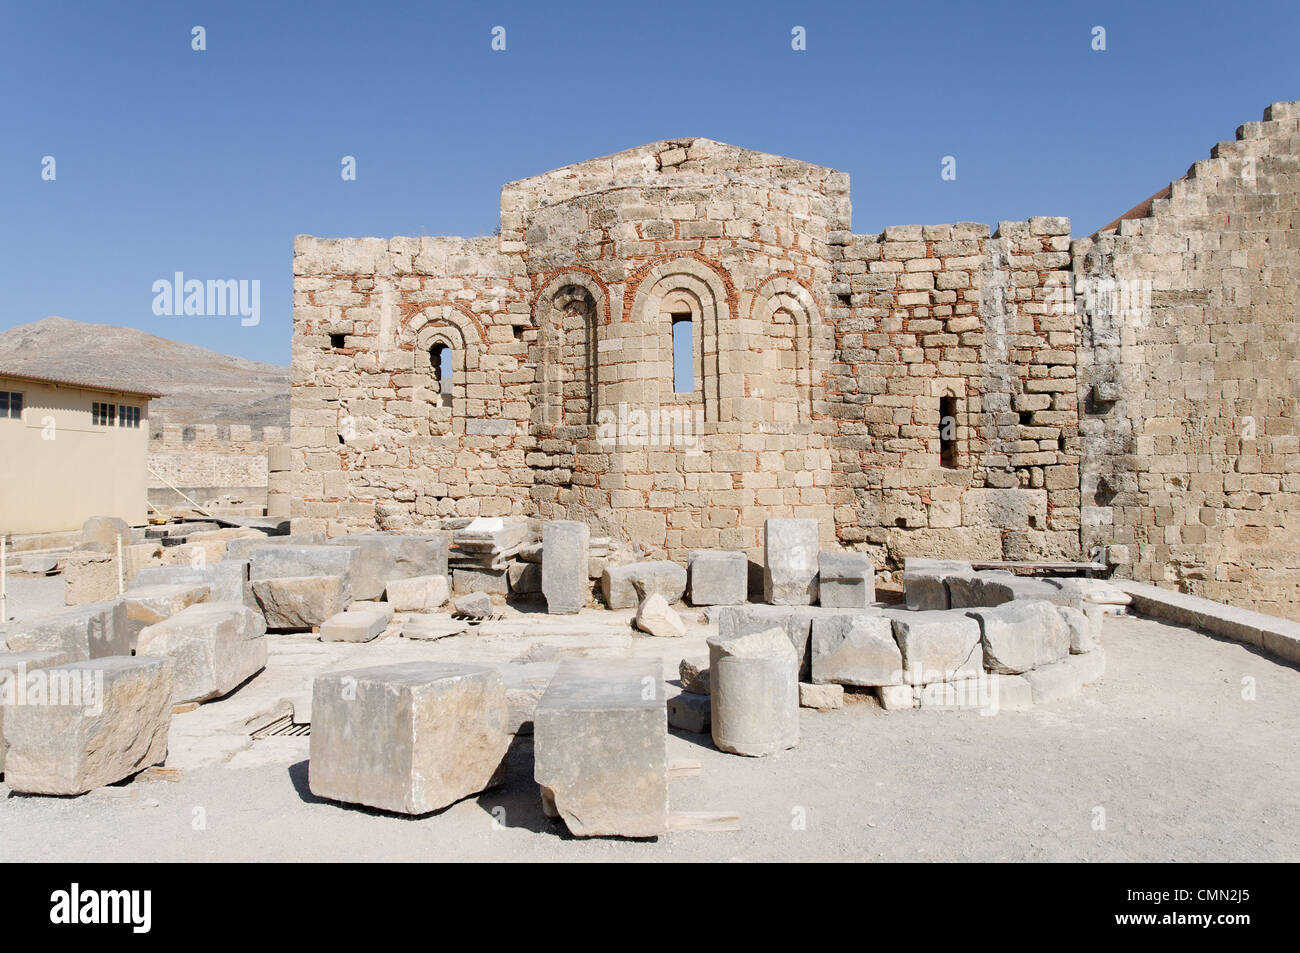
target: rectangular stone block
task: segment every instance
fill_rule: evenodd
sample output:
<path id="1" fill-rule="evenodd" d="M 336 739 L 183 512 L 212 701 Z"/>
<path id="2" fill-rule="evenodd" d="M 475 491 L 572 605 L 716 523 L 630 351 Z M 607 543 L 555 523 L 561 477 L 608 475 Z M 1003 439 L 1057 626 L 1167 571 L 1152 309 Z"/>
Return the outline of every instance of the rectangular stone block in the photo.
<path id="1" fill-rule="evenodd" d="M 633 563 L 606 568 L 601 575 L 601 591 L 606 607 L 610 609 L 621 609 L 634 607 L 639 603 L 638 582 L 645 595 L 659 594 L 670 604 L 679 603 L 683 598 L 687 582 L 687 570 L 669 560 L 659 560 Z"/>
<path id="2" fill-rule="evenodd" d="M 589 585 L 588 566 L 590 532 L 586 524 L 578 521 L 561 520 L 547 522 L 543 527 L 542 589 L 550 614 L 575 614 L 585 605 Z"/>
<path id="3" fill-rule="evenodd" d="M 131 649 L 137 650 L 139 633 L 145 627 L 162 621 L 192 605 L 207 600 L 211 591 L 209 586 L 201 584 L 162 584 L 128 589 L 122 597 L 126 606 Z"/>
<path id="4" fill-rule="evenodd" d="M 352 586 L 354 599 L 379 599 L 385 586 L 390 580 L 432 575 L 448 575 L 449 534 L 409 535 L 377 532 L 348 534 L 331 538 L 327 545 L 359 548 L 360 554 L 353 568 Z"/>
<path id="5" fill-rule="evenodd" d="M 0 652 L 0 774 L 4 774 L 4 762 L 7 745 L 4 739 L 3 717 L 5 704 L 15 704 L 28 696 L 28 675 L 43 669 L 66 663 L 68 659 L 60 652 Z"/>
<path id="6" fill-rule="evenodd" d="M 978 622 L 980 628 L 984 668 L 991 672 L 1010 675 L 1021 674 L 1033 668 L 1060 660 L 1069 654 L 1070 642 L 1069 629 L 1053 604 L 1042 601 L 1015 600 L 995 607 L 970 609 L 967 614 Z"/>
<path id="7" fill-rule="evenodd" d="M 389 580 L 385 587 L 385 600 L 395 611 L 431 611 L 439 608 L 446 603 L 450 595 L 447 577 L 443 575 L 428 575 L 422 576 Z"/>
<path id="8" fill-rule="evenodd" d="M 667 699 L 667 724 L 674 728 L 695 733 L 706 733 L 710 731 L 711 723 L 711 698 L 707 695 L 684 692 Z"/>
<path id="9" fill-rule="evenodd" d="M 452 590 L 457 593 L 485 592 L 506 595 L 509 591 L 507 571 L 503 569 L 499 570 L 475 568 L 459 568 L 452 570 Z"/>
<path id="10" fill-rule="evenodd" d="M 226 560 L 249 560 L 253 551 L 268 546 L 289 546 L 322 545 L 327 541 L 323 533 L 295 533 L 297 534 L 273 535 L 227 540 Z"/>
<path id="11" fill-rule="evenodd" d="M 982 674 L 983 666 L 979 624 L 976 620 L 956 611 L 925 610 L 921 611 L 887 610 L 886 614 L 892 619 L 895 639 L 901 651 L 905 678 L 909 684 L 920 685 L 941 681 L 953 681 Z"/>
<path id="12" fill-rule="evenodd" d="M 941 610 L 950 608 L 945 579 L 950 574 L 970 574 L 973 570 L 968 562 L 907 557 L 905 561 L 903 581 L 906 604 L 909 609 L 922 610 Z"/>
<path id="13" fill-rule="evenodd" d="M 420 816 L 504 782 L 510 738 L 505 686 L 499 671 L 484 666 L 420 661 L 327 673 L 313 683 L 309 783 L 312 793 L 322 798 Z"/>
<path id="14" fill-rule="evenodd" d="M 812 682 L 810 640 L 813 620 L 819 618 L 833 618 L 845 615 L 880 615 L 882 610 L 875 608 L 860 610 L 844 610 L 810 606 L 775 606 L 756 604 L 739 606 L 722 606 L 713 611 L 718 625 L 719 637 L 728 640 L 740 636 L 764 631 L 776 625 L 785 631 L 796 651 L 799 661 L 799 679 Z"/>
<path id="15" fill-rule="evenodd" d="M 359 609 L 341 612 L 327 619 L 320 627 L 320 637 L 322 642 L 369 642 L 378 636 L 387 628 L 388 618 L 381 610 Z"/>
<path id="16" fill-rule="evenodd" d="M 240 603 L 204 603 L 193 604 L 162 621 L 140 630 L 137 651 L 142 655 L 167 658 L 172 662 L 172 704 L 206 701 L 229 694 L 264 668 L 267 660 L 266 624 L 261 615 Z"/>
<path id="17" fill-rule="evenodd" d="M 249 563 L 247 559 L 233 559 L 228 556 L 219 562 L 207 562 L 197 567 L 189 565 L 152 566 L 141 568 L 127 591 L 155 585 L 207 585 L 210 591 L 207 600 L 214 602 L 244 602 L 251 607 L 255 606 L 248 586 L 249 572 Z"/>
<path id="18" fill-rule="evenodd" d="M 255 589 L 259 582 L 272 579 L 315 577 L 335 577 L 339 578 L 344 604 L 360 597 L 355 594 L 355 585 L 361 560 L 361 548 L 356 546 L 327 545 L 295 546 L 277 545 L 254 549 L 250 556 L 250 580 Z M 377 599 L 382 593 L 382 579 L 372 597 Z"/>
<path id="19" fill-rule="evenodd" d="M 5 759 L 6 783 L 12 790 L 28 794 L 77 795 L 124 779 L 165 760 L 172 707 L 171 663 L 165 659 L 140 656 L 97 658 L 44 669 L 39 673 L 47 683 L 45 703 L 4 705 L 4 736 L 9 747 Z"/>
<path id="20" fill-rule="evenodd" d="M 573 836 L 653 837 L 666 832 L 668 812 L 666 702 L 660 659 L 568 659 L 561 662 L 534 714 L 535 779 L 541 788 L 544 807 L 550 815 L 562 818 Z"/>
<path id="21" fill-rule="evenodd" d="M 819 571 L 818 584 L 820 604 L 824 607 L 835 608 L 866 608 L 875 601 L 874 566 L 869 555 L 855 552 L 822 551 L 819 556 Z"/>
<path id="22" fill-rule="evenodd" d="M 777 605 L 809 605 L 817 602 L 817 586 L 819 542 L 817 521 L 812 519 L 768 519 L 764 525 L 764 598 L 767 603 Z"/>
<path id="23" fill-rule="evenodd" d="M 877 686 L 904 683 L 902 654 L 894 638 L 892 621 L 884 616 L 862 615 L 840 615 L 813 619 L 811 629 L 811 671 L 813 684 L 835 683 L 840 685 Z"/>
<path id="24" fill-rule="evenodd" d="M 269 629 L 301 630 L 317 627 L 344 609 L 351 601 L 344 590 L 342 578 L 335 576 L 309 576 L 258 580 L 251 583 L 254 596 Z"/>
<path id="25" fill-rule="evenodd" d="M 744 605 L 748 598 L 748 556 L 743 552 L 712 550 L 696 550 L 688 555 L 689 597 L 691 604 L 696 606 L 719 605 Z"/>
<path id="26" fill-rule="evenodd" d="M 69 662 L 115 656 L 129 656 L 131 651 L 129 623 L 124 599 L 117 599 L 68 607 L 33 620 L 10 623 L 4 630 L 5 643 L 11 652 L 52 652 L 60 654 Z"/>

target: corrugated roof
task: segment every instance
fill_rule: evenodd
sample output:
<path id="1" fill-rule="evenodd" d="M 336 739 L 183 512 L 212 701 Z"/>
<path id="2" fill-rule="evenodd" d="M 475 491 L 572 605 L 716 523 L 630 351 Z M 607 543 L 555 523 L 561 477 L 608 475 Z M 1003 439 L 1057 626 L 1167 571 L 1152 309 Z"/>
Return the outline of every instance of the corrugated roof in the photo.
<path id="1" fill-rule="evenodd" d="M 0 368 L 0 378 L 7 378 L 38 383 L 50 384 L 119 393 L 148 398 L 159 398 L 167 396 L 159 392 L 143 390 L 125 386 L 36 375 L 23 372 L 11 371 Z"/>

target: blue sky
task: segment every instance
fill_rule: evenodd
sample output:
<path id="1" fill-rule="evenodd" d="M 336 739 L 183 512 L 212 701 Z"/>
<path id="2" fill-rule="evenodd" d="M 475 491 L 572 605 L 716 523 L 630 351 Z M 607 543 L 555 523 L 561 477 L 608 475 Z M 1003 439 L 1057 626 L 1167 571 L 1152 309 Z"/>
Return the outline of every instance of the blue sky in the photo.
<path id="1" fill-rule="evenodd" d="M 1167 184 L 1274 100 L 1300 99 L 1300 3 L 914 3 L 678 2 L 378 3 L 9 3 L 0 8 L 0 256 L 6 279 L 0 329 L 54 315 L 126 326 L 256 359 L 289 362 L 292 236 L 482 235 L 496 228 L 501 183 L 668 136 L 703 136 L 839 168 L 852 174 L 855 232 L 874 232 L 886 225 L 1069 215 L 1076 235 L 1087 234 Z M 191 278 L 260 280 L 261 321 L 244 327 L 237 317 L 155 317 L 152 284 L 179 271 Z M 340 178 L 342 156 L 356 156 L 356 181 Z M 944 155 L 957 158 L 956 181 L 939 177 Z M 206 28 L 206 51 L 190 49 L 195 24 Z M 791 29 L 805 27 L 807 50 L 791 50 Z M 1106 28 L 1106 51 L 1091 50 L 1093 26 Z M 506 27 L 506 51 L 489 48 L 496 25 Z M 55 158 L 55 181 L 40 177 L 44 156 Z"/>

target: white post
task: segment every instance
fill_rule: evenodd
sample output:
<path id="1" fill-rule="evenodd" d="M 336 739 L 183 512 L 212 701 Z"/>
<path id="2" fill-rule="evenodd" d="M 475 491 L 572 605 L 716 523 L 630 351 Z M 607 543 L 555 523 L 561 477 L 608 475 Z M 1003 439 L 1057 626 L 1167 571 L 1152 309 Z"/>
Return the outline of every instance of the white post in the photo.
<path id="1" fill-rule="evenodd" d="M 117 534 L 116 539 L 117 570 L 118 593 L 120 597 L 124 592 L 124 580 L 125 568 L 123 563 L 122 540 L 121 534 Z"/>
<path id="2" fill-rule="evenodd" d="M 0 534 L 0 623 L 8 622 L 7 607 L 7 537 Z"/>

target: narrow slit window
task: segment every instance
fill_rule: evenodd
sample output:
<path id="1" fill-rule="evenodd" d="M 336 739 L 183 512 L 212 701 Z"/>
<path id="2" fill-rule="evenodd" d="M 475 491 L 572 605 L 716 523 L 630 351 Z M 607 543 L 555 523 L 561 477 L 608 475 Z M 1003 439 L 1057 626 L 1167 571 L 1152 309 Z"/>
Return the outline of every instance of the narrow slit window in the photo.
<path id="1" fill-rule="evenodd" d="M 956 435 L 956 426 L 957 402 L 955 397 L 948 396 L 940 398 L 940 414 L 939 429 L 941 466 L 945 468 L 956 468 L 957 464 Z"/>
<path id="2" fill-rule="evenodd" d="M 437 405 L 447 407 L 452 406 L 453 364 L 453 353 L 451 348 L 444 344 L 435 344 L 430 351 L 430 363 L 435 384 L 439 397 Z"/>
<path id="3" fill-rule="evenodd" d="M 671 314 L 674 393 L 693 394 L 695 389 L 694 374 L 693 325 L 690 313 Z"/>
<path id="4" fill-rule="evenodd" d="M 332 349 L 341 349 L 345 347 L 346 337 L 344 334 L 329 334 L 330 345 Z"/>

